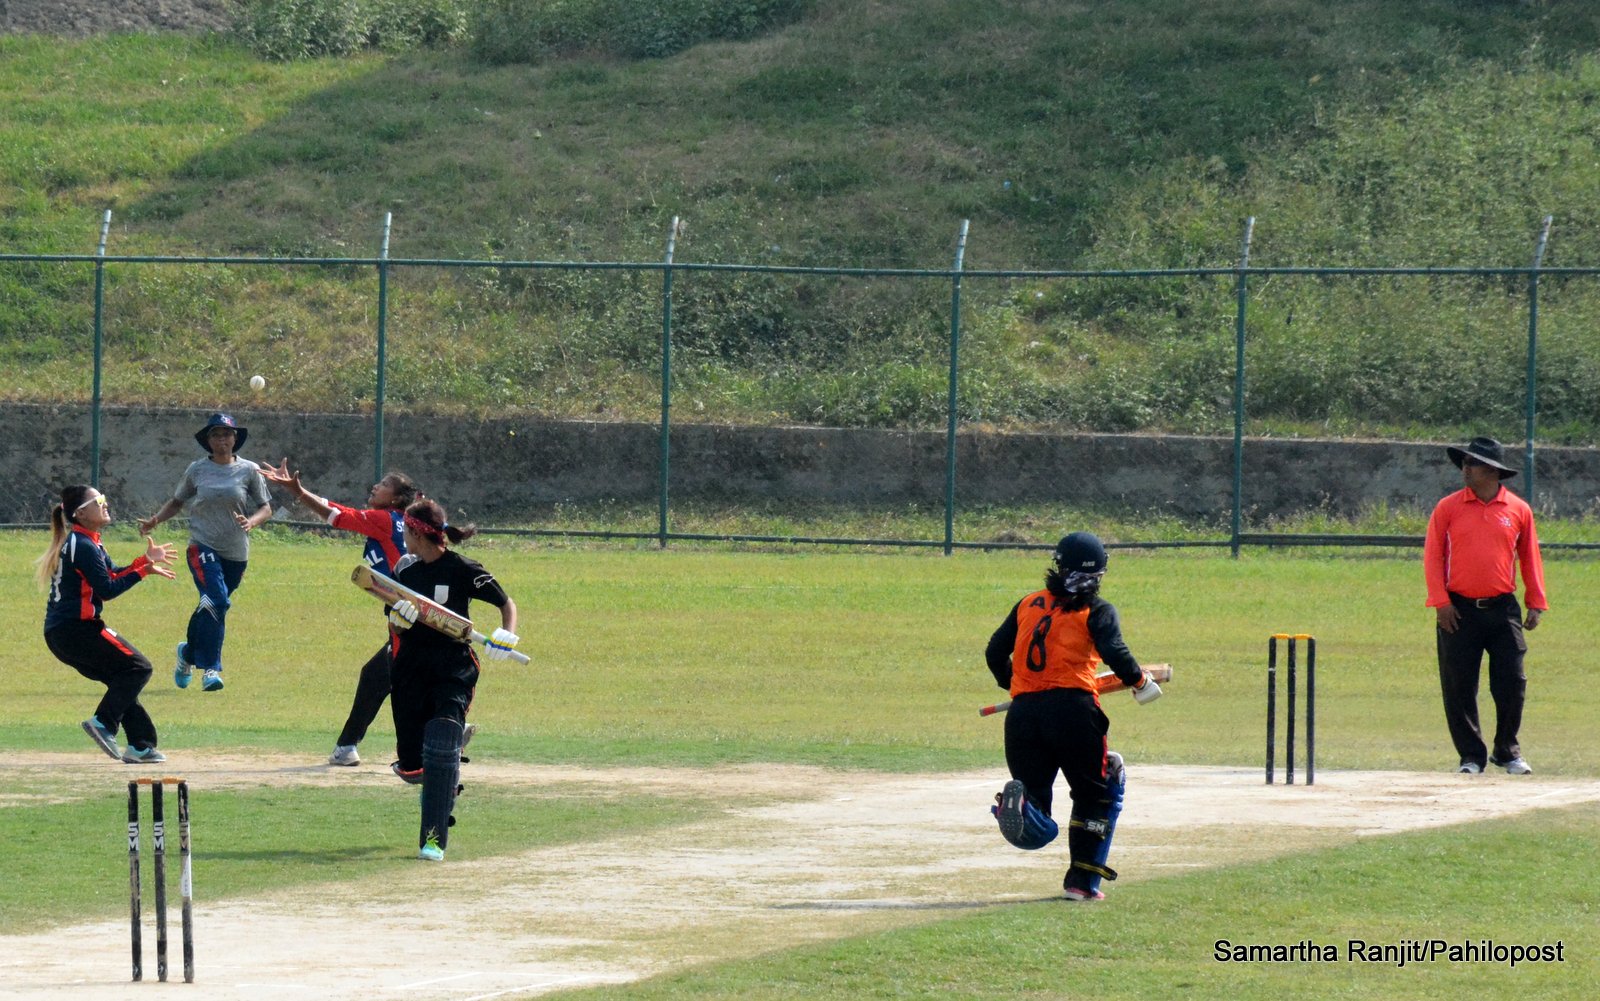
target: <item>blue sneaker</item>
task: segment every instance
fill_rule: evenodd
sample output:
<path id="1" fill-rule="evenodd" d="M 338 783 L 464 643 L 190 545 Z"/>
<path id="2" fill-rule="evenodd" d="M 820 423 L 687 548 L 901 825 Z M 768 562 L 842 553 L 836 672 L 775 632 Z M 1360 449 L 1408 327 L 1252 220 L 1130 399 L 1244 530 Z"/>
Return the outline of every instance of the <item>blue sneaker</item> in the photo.
<path id="1" fill-rule="evenodd" d="M 130 764 L 150 764 L 161 763 L 167 760 L 165 755 L 154 747 L 144 748 L 131 746 L 123 751 L 120 761 Z"/>
<path id="2" fill-rule="evenodd" d="M 207 692 L 213 692 L 223 690 L 224 684 L 220 669 L 208 669 L 203 673 L 202 680 L 202 691 Z"/>
<path id="3" fill-rule="evenodd" d="M 107 755 L 116 760 L 121 760 L 122 753 L 114 734 L 103 726 L 96 716 L 81 723 L 83 729 Z"/>
<path id="4" fill-rule="evenodd" d="M 420 849 L 417 856 L 419 860 L 438 862 L 444 860 L 444 851 L 440 846 L 436 837 L 430 835 Z"/>
<path id="5" fill-rule="evenodd" d="M 194 665 L 187 659 L 187 642 L 180 642 L 176 648 L 176 663 L 174 673 L 174 683 L 180 690 L 188 687 L 193 673 Z"/>

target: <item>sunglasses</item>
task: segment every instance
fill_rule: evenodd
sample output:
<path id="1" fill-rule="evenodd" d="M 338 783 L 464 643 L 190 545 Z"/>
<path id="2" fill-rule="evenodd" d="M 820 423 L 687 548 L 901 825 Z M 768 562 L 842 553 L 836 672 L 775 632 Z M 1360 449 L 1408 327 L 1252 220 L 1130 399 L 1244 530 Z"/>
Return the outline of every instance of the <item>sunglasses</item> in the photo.
<path id="1" fill-rule="evenodd" d="M 103 510 L 107 508 L 108 504 L 108 499 L 105 495 L 99 494 L 86 500 L 76 507 L 73 512 L 74 515 L 91 504 L 97 504 Z"/>

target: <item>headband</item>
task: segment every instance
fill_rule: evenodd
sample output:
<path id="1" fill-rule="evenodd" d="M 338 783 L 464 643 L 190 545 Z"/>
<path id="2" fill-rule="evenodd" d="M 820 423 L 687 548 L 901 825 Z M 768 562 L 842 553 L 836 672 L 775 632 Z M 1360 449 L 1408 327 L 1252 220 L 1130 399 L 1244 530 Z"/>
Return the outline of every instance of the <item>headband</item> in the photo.
<path id="1" fill-rule="evenodd" d="M 438 528 L 408 513 L 403 516 L 404 525 L 420 536 L 427 538 L 437 543 L 444 543 L 446 536 L 442 528 Z"/>

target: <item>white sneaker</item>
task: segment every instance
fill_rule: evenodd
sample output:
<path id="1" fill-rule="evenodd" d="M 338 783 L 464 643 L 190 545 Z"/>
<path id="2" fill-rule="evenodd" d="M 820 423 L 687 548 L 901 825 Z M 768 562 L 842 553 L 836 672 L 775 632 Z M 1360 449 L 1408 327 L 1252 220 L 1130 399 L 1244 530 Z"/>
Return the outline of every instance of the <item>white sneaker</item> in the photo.
<path id="1" fill-rule="evenodd" d="M 358 766 L 361 761 L 356 745 L 337 745 L 328 759 L 327 764 L 337 766 Z"/>
<path id="2" fill-rule="evenodd" d="M 1531 767 L 1522 757 L 1518 756 L 1506 762 L 1492 761 L 1492 763 L 1503 766 L 1506 772 L 1511 775 L 1530 775 L 1533 771 Z"/>
<path id="3" fill-rule="evenodd" d="M 1479 774 L 1483 770 L 1474 762 L 1467 761 L 1461 763 L 1458 768 L 1458 772 L 1464 774 Z"/>

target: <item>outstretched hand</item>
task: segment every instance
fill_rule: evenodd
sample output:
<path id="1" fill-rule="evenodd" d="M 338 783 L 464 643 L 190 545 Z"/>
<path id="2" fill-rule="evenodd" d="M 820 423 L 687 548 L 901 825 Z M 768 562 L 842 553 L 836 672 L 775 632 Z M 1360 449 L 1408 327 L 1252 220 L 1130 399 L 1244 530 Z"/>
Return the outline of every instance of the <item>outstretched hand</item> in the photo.
<path id="1" fill-rule="evenodd" d="M 145 556 L 150 563 L 163 565 L 171 563 L 175 559 L 177 554 L 175 545 L 168 543 L 156 543 L 152 538 L 145 536 L 147 545 Z"/>
<path id="2" fill-rule="evenodd" d="M 301 474 L 299 470 L 290 471 L 286 456 L 276 468 L 269 463 L 261 465 L 261 474 L 266 481 L 298 493 L 303 489 L 300 479 Z"/>

